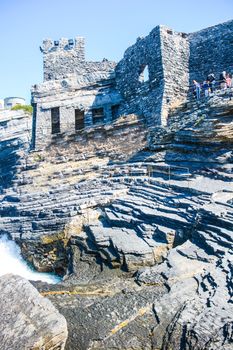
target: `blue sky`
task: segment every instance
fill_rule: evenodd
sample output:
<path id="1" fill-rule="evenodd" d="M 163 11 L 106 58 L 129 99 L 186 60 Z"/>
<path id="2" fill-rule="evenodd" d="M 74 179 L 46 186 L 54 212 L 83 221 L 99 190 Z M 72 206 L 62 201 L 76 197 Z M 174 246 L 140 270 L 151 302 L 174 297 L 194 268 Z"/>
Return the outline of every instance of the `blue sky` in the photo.
<path id="1" fill-rule="evenodd" d="M 39 50 L 41 43 L 44 38 L 58 39 L 62 37 L 72 38 L 76 36 L 84 36 L 86 40 L 86 59 L 91 60 L 100 60 L 104 57 L 116 61 L 120 60 L 128 46 L 134 43 L 138 36 L 146 36 L 157 24 L 165 24 L 178 31 L 191 32 L 222 22 L 233 19 L 233 0 L 97 0 L 0 0 L 0 56 L 0 97 L 15 96 L 21 96 L 30 101 L 30 89 L 31 85 L 42 81 L 42 55 Z"/>

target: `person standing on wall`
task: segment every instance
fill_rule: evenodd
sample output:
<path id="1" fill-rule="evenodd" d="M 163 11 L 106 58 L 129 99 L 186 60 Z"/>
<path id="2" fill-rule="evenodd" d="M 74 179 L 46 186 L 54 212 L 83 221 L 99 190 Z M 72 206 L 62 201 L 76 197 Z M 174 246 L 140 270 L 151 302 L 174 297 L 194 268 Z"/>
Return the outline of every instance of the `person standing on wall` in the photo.
<path id="1" fill-rule="evenodd" d="M 215 88 L 216 80 L 214 73 L 210 73 L 210 75 L 209 73 L 206 80 L 209 81 L 209 85 L 211 93 L 213 93 Z"/>
<path id="2" fill-rule="evenodd" d="M 210 84 L 208 80 L 206 80 L 203 82 L 202 89 L 203 87 L 205 97 L 209 97 L 210 89 Z"/>
<path id="3" fill-rule="evenodd" d="M 232 80 L 229 74 L 227 74 L 226 81 L 227 88 L 231 88 L 232 86 Z"/>
<path id="4" fill-rule="evenodd" d="M 199 83 L 195 80 L 193 80 L 193 91 L 194 95 L 198 101 L 200 98 L 201 88 Z"/>
<path id="5" fill-rule="evenodd" d="M 226 71 L 224 71 L 220 74 L 219 81 L 221 90 L 222 89 L 226 89 L 227 88 L 226 77 L 227 79 L 226 75 Z"/>

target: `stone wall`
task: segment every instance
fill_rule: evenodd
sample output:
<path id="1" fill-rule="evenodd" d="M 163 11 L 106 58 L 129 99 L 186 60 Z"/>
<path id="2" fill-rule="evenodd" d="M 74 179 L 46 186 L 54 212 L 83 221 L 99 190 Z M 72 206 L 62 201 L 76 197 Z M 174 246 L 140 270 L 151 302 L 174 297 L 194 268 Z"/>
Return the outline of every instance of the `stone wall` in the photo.
<path id="1" fill-rule="evenodd" d="M 101 79 L 101 74 L 111 74 L 116 64 L 105 59 L 101 62 L 89 62 L 85 61 L 85 45 L 84 38 L 78 37 L 74 39 L 69 39 L 63 38 L 58 41 L 53 41 L 49 39 L 44 40 L 41 49 L 43 53 L 44 81 L 61 79 L 67 77 L 67 75 L 75 73 L 80 77 L 86 77 L 88 81 L 89 75 L 92 81 L 94 75 L 95 80 Z"/>
<path id="2" fill-rule="evenodd" d="M 162 61 L 164 73 L 164 90 L 162 102 L 161 119 L 161 124 L 166 126 L 169 107 L 177 103 L 186 98 L 188 90 L 189 80 L 189 42 L 187 38 L 187 34 L 174 31 L 167 27 L 161 25 L 160 29 L 161 37 L 161 47 Z"/>
<path id="3" fill-rule="evenodd" d="M 44 64 L 44 83 L 37 84 L 32 87 L 32 103 L 34 107 L 34 111 L 32 133 L 32 148 L 42 148 L 47 146 L 54 138 L 52 131 L 51 113 L 53 108 L 59 108 L 60 128 L 60 135 L 68 133 L 75 133 L 75 110 L 81 111 L 84 115 L 84 127 L 92 126 L 93 122 L 92 110 L 98 108 L 102 108 L 104 116 L 102 122 L 106 124 L 110 123 L 112 119 L 112 106 L 118 105 L 121 99 L 119 94 L 114 87 L 114 82 L 115 74 L 114 69 L 116 64 L 105 59 L 101 62 L 89 62 L 85 61 L 85 54 L 84 39 L 78 36 L 75 40 L 71 39 L 61 39 L 60 41 L 44 40 L 41 50 L 43 54 Z"/>
<path id="4" fill-rule="evenodd" d="M 116 75 L 117 87 L 125 99 L 123 104 L 122 111 L 126 112 L 142 114 L 146 117 L 148 125 L 162 124 L 166 124 L 166 114 L 167 105 L 175 100 L 184 98 L 187 92 L 189 80 L 188 81 L 189 45 L 186 34 L 174 32 L 170 29 L 164 26 L 158 26 L 152 30 L 150 34 L 144 38 L 138 38 L 137 42 L 126 51 L 123 58 L 118 64 L 116 68 Z M 146 81 L 142 79 L 143 71 L 144 67 L 148 67 L 149 79 Z"/>
<path id="5" fill-rule="evenodd" d="M 161 52 L 160 27 L 156 26 L 149 35 L 144 38 L 138 38 L 136 43 L 126 50 L 123 58 L 116 67 L 116 85 L 125 101 L 122 106 L 122 113 L 137 113 L 143 115 L 147 118 L 148 124 L 156 123 L 160 123 L 161 105 L 164 85 L 163 76 L 163 70 Z M 149 81 L 143 81 L 142 77 L 143 71 L 145 67 L 148 67 L 149 77 Z"/>
<path id="6" fill-rule="evenodd" d="M 214 72 L 217 80 L 219 78 L 219 74 L 224 70 L 228 72 L 233 73 L 233 62 L 232 58 L 233 54 L 233 21 L 229 21 L 224 23 L 205 29 L 195 33 L 189 34 L 190 46 L 190 63 L 189 67 L 190 73 L 190 84 L 193 79 L 202 82 L 210 72 Z"/>
<path id="7" fill-rule="evenodd" d="M 84 114 L 84 126 L 89 127 L 93 125 L 93 121 L 92 110 L 98 108 L 103 108 L 104 115 L 103 122 L 105 124 L 109 124 L 112 120 L 112 114 L 111 107 L 120 104 L 121 98 L 120 94 L 113 88 L 111 80 L 103 80 L 101 84 L 97 85 L 93 84 L 87 85 L 83 87 L 73 80 L 71 79 L 66 79 L 67 86 L 62 88 L 61 80 L 42 83 L 43 87 L 39 86 L 34 89 L 32 101 L 34 105 L 33 132 L 33 143 L 34 148 L 40 149 L 50 144 L 56 135 L 52 135 L 51 113 L 51 109 L 58 107 L 60 112 L 60 136 L 64 135 L 68 133 L 71 134 L 76 132 L 75 127 L 75 110 L 81 110 Z M 53 94 L 50 93 L 52 88 Z"/>

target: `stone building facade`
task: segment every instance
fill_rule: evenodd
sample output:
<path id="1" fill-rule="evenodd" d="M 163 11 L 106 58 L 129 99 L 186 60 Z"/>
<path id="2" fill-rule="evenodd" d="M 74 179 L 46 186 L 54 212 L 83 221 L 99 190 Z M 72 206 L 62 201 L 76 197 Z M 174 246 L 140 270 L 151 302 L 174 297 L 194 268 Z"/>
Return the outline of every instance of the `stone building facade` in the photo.
<path id="1" fill-rule="evenodd" d="M 187 99 L 192 79 L 203 81 L 210 72 L 214 72 L 217 78 L 222 70 L 233 72 L 233 63 L 232 59 L 233 51 L 233 20 L 190 34 L 176 32 L 165 26 L 157 26 L 146 37 L 137 39 L 136 43 L 127 49 L 121 61 L 117 64 L 106 59 L 101 62 L 90 62 L 85 60 L 85 50 L 84 39 L 80 37 L 73 39 L 62 39 L 58 41 L 45 40 L 41 48 L 43 54 L 44 70 L 44 82 L 32 87 L 32 103 L 34 107 L 33 123 L 32 146 L 37 149 L 42 148 L 50 144 L 54 137 L 61 136 L 65 133 L 76 133 L 84 129 L 94 127 L 101 124 L 109 124 L 120 115 L 134 113 L 145 118 L 147 126 L 166 125 L 169 108 L 176 103 Z"/>

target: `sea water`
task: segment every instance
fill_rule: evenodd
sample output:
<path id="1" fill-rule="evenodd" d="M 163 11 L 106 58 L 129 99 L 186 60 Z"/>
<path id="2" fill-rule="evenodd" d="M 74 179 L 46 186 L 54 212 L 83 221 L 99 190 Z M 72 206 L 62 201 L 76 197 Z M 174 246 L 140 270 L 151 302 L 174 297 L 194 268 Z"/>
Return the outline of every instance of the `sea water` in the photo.
<path id="1" fill-rule="evenodd" d="M 8 239 L 7 235 L 0 236 L 0 276 L 8 273 L 12 273 L 20 276 L 25 278 L 29 280 L 34 280 L 34 281 L 38 280 L 53 284 L 57 283 L 62 279 L 57 276 L 50 273 L 41 273 L 34 270 L 30 267 L 22 257 L 19 246 L 13 241 Z"/>

